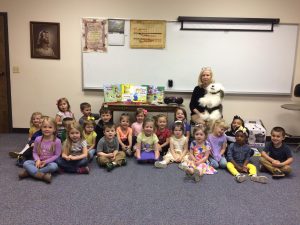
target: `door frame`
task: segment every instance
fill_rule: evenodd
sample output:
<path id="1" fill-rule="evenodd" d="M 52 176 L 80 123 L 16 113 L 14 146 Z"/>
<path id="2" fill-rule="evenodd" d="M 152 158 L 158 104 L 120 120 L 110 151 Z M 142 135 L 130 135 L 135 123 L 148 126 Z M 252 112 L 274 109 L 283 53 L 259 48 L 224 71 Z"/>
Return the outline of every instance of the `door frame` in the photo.
<path id="1" fill-rule="evenodd" d="M 3 16 L 4 20 L 3 19 L 4 25 L 4 30 L 5 48 L 5 62 L 6 60 L 5 67 L 5 71 L 7 78 L 7 94 L 8 112 L 8 132 L 12 132 L 12 111 L 11 92 L 11 88 L 10 75 L 10 71 L 9 52 L 9 46 L 8 31 L 8 27 L 7 12 L 0 12 L 0 15 Z"/>

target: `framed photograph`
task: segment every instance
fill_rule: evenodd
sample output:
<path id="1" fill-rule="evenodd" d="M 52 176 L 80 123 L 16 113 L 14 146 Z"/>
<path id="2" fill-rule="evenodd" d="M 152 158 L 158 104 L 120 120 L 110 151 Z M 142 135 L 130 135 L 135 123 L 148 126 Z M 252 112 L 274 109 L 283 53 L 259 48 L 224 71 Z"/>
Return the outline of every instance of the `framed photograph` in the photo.
<path id="1" fill-rule="evenodd" d="M 30 21 L 30 26 L 31 58 L 57 59 L 60 59 L 60 24 L 58 23 L 46 22 L 34 22 Z"/>

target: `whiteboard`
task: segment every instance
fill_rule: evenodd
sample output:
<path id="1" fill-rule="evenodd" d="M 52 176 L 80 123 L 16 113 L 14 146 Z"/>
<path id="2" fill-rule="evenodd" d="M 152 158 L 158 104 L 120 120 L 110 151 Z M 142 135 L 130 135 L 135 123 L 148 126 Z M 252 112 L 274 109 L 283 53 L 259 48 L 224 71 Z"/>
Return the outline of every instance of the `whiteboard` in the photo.
<path id="1" fill-rule="evenodd" d="M 201 68 L 208 66 L 212 68 L 215 81 L 222 83 L 225 88 L 225 93 L 258 94 L 291 94 L 298 37 L 298 24 L 274 25 L 274 32 L 215 31 L 180 31 L 180 22 L 167 22 L 166 49 L 129 49 L 129 35 L 130 23 L 126 20 L 125 27 L 125 46 L 108 46 L 108 53 L 82 53 L 83 89 L 102 89 L 104 84 L 119 84 L 124 83 L 160 85 L 166 87 L 166 91 L 177 92 L 191 92 L 196 85 Z M 168 80 L 173 80 L 173 87 L 168 89 Z"/>

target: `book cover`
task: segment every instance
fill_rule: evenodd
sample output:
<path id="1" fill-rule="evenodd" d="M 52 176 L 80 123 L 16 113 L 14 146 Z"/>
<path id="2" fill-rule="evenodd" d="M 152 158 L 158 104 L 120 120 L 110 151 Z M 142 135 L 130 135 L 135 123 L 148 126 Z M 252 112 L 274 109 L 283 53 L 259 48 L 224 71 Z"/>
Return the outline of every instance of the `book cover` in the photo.
<path id="1" fill-rule="evenodd" d="M 103 85 L 104 93 L 104 101 L 107 102 L 120 102 L 122 99 L 122 92 L 121 85 L 119 84 L 106 84 L 108 85 Z"/>

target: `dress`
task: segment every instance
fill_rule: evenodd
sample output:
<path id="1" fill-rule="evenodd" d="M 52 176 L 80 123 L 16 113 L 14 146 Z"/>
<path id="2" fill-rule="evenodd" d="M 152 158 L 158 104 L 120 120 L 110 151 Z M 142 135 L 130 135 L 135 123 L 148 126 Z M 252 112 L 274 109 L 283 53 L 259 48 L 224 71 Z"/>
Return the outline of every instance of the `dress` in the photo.
<path id="1" fill-rule="evenodd" d="M 193 91 L 192 94 L 189 106 L 190 107 L 191 115 L 193 115 L 196 113 L 192 110 L 196 109 L 200 112 L 204 112 L 205 108 L 199 105 L 199 99 L 203 97 L 204 97 L 204 96 L 206 92 L 206 91 L 203 87 L 197 86 L 196 86 Z"/>
<path id="2" fill-rule="evenodd" d="M 192 141 L 190 145 L 190 149 L 197 160 L 205 157 L 205 153 L 211 149 L 210 145 L 208 141 L 205 141 L 202 145 L 198 145 L 195 140 L 193 141 Z M 201 165 L 196 166 L 193 161 L 190 161 L 189 164 L 190 167 L 197 168 L 200 170 L 202 170 L 204 174 L 214 174 L 218 172 L 211 166 L 210 165 L 208 160 L 204 163 L 199 164 Z"/>

